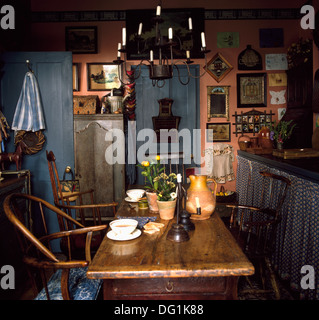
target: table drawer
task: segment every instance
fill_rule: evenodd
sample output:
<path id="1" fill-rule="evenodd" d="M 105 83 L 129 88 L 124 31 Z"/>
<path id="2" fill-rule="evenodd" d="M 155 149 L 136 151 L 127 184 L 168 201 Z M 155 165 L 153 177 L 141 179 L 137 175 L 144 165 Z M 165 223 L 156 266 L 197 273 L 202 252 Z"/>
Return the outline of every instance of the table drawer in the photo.
<path id="1" fill-rule="evenodd" d="M 223 277 L 214 277 L 210 278 L 204 277 L 200 277 L 196 278 L 160 278 L 138 279 L 118 279 L 112 280 L 112 288 L 113 294 L 118 295 L 141 294 L 156 294 L 197 293 L 201 293 L 203 294 L 208 293 L 225 292 L 227 284 L 226 282 L 227 278 Z"/>

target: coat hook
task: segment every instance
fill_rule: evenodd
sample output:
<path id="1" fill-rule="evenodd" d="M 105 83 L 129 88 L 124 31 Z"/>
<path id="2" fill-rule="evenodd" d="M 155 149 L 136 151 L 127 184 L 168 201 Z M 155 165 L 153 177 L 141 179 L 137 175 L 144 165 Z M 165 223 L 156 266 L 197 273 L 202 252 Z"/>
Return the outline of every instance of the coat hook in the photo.
<path id="1" fill-rule="evenodd" d="M 30 65 L 30 61 L 28 60 L 26 60 L 27 68 L 28 66 L 29 71 L 33 73 L 33 71 Z"/>

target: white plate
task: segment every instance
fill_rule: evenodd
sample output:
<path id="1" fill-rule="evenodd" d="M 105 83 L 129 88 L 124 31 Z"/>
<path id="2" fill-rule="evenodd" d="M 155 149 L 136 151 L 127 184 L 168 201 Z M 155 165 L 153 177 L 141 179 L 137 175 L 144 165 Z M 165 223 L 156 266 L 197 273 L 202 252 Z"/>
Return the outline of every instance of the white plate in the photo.
<path id="1" fill-rule="evenodd" d="M 125 201 L 130 202 L 132 202 L 137 203 L 141 198 L 138 200 L 134 200 L 129 197 L 127 197 L 126 196 Z"/>
<path id="2" fill-rule="evenodd" d="M 115 234 L 113 230 L 112 230 L 107 233 L 107 237 L 112 240 L 121 241 L 131 240 L 136 238 L 140 236 L 142 232 L 142 231 L 138 229 L 134 229 L 136 230 L 132 233 L 128 235 L 119 235 Z"/>

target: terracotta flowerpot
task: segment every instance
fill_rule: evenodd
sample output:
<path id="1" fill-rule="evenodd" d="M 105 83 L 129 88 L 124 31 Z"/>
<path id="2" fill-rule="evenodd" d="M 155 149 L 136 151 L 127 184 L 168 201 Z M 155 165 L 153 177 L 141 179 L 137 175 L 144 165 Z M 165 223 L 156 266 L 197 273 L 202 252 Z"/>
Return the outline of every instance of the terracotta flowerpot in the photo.
<path id="1" fill-rule="evenodd" d="M 204 220 L 209 218 L 214 211 L 216 206 L 216 194 L 217 184 L 214 179 L 207 179 L 207 175 L 190 175 L 189 177 L 191 182 L 190 186 L 187 191 L 186 209 L 191 215 L 191 219 L 200 220 Z M 196 197 L 198 199 L 199 205 L 201 209 L 201 214 L 197 215 Z M 214 187 L 213 191 L 206 185 L 210 183 L 214 183 Z"/>
<path id="2" fill-rule="evenodd" d="M 157 199 L 157 203 L 158 205 L 160 218 L 164 220 L 170 220 L 174 218 L 175 209 L 176 205 L 176 199 L 172 201 L 158 201 Z"/>
<path id="3" fill-rule="evenodd" d="M 157 203 L 157 194 L 154 192 L 146 192 L 147 202 L 148 200 L 149 211 L 156 213 L 160 212 L 159 211 Z"/>

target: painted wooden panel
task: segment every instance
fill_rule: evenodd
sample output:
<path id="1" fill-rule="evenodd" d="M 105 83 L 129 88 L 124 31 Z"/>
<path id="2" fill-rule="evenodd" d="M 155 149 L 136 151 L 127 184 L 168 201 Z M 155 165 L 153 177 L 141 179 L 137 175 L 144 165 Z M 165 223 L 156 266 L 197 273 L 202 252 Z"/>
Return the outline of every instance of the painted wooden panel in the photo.
<path id="1" fill-rule="evenodd" d="M 36 154 L 24 156 L 22 165 L 22 169 L 29 169 L 31 172 L 31 193 L 53 203 L 53 198 L 45 150 L 51 150 L 55 153 L 57 166 L 61 180 L 63 175 L 64 170 L 67 165 L 74 167 L 73 118 L 72 63 L 72 54 L 69 52 L 15 52 L 2 54 L 0 59 L 4 64 L 2 69 L 1 88 L 1 108 L 8 121 L 10 127 L 22 87 L 25 74 L 28 70 L 26 60 L 30 61 L 32 70 L 37 78 L 41 95 L 46 126 L 44 133 L 46 141 L 42 150 Z M 14 133 L 12 130 L 7 145 L 7 151 L 14 151 Z M 57 231 L 56 217 L 48 217 L 51 222 L 52 231 Z M 15 166 L 9 168 L 15 171 Z"/>
<path id="2" fill-rule="evenodd" d="M 176 69 L 174 69 L 174 74 L 172 79 L 166 81 L 165 85 L 161 88 L 154 86 L 149 78 L 149 73 L 148 69 L 145 65 L 141 70 L 141 75 L 136 82 L 136 125 L 137 139 L 143 141 L 137 141 L 137 149 L 146 144 L 149 139 L 144 135 L 140 134 L 140 130 L 146 128 L 153 129 L 152 117 L 159 115 L 159 105 L 158 100 L 165 98 L 169 98 L 174 100 L 172 107 L 172 114 L 175 116 L 180 116 L 181 120 L 179 126 L 179 132 L 183 129 L 189 129 L 191 134 L 191 138 L 193 138 L 193 130 L 200 127 L 199 122 L 200 111 L 199 100 L 199 79 L 191 78 L 189 84 L 184 86 L 179 81 L 178 77 L 180 76 L 183 82 L 187 82 L 187 70 L 186 66 L 181 66 L 179 75 Z M 162 149 L 163 150 L 173 151 L 177 150 L 186 152 L 190 154 L 200 153 L 200 142 L 193 144 L 183 143 L 183 138 L 179 138 L 179 143 L 150 143 L 152 150 L 146 150 L 146 153 L 158 152 Z M 189 67 L 193 75 L 199 75 L 199 65 L 193 65 Z M 142 183 L 141 176 L 138 172 L 137 179 L 138 183 Z"/>

